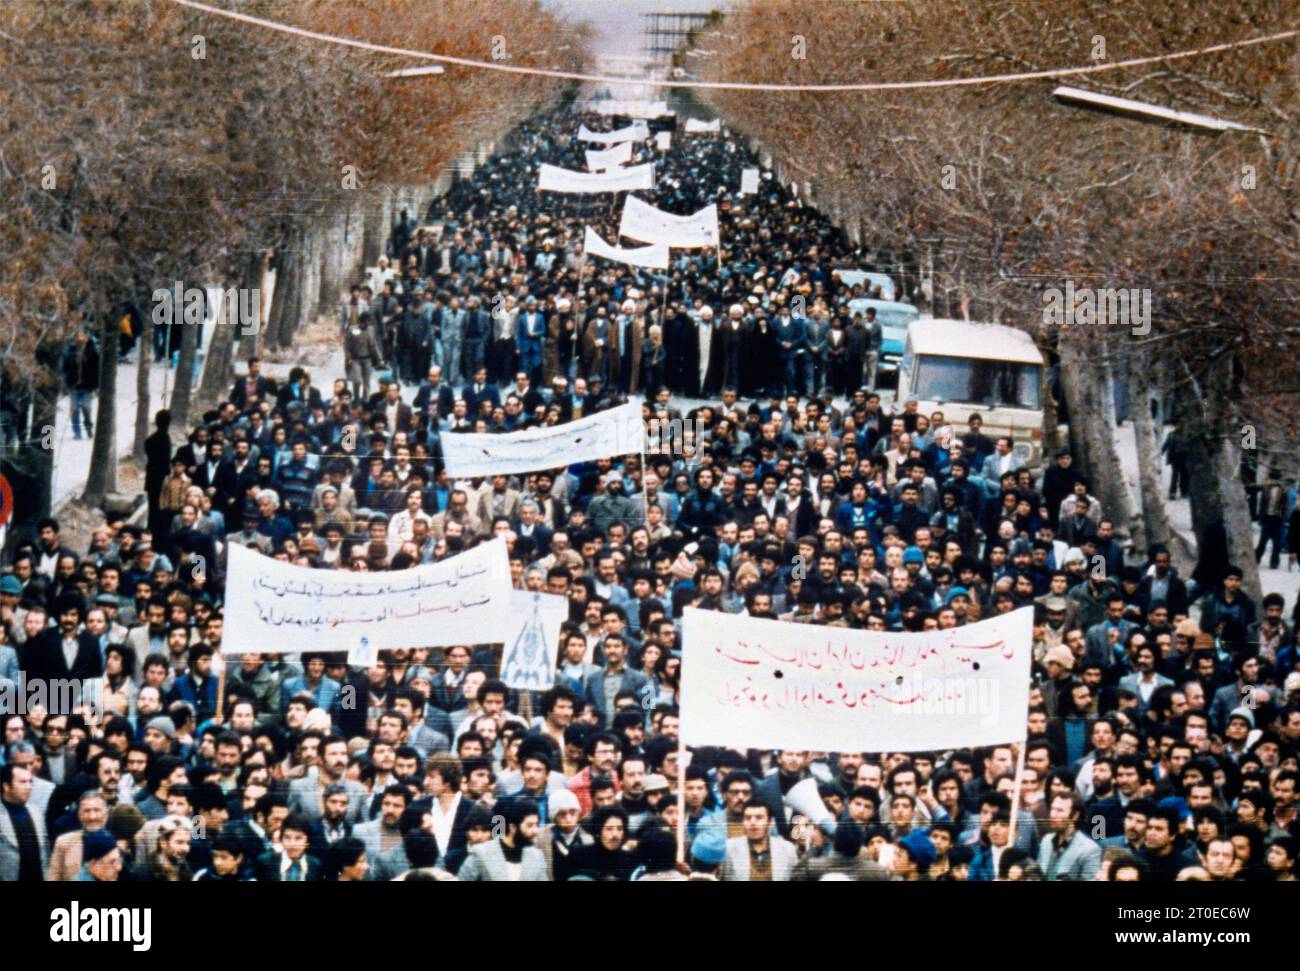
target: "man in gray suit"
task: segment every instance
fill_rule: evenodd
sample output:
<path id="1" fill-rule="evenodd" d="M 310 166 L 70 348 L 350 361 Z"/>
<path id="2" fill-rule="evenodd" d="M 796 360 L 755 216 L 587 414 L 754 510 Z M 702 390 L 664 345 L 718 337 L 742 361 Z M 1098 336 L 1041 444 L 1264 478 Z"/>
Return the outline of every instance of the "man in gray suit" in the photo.
<path id="1" fill-rule="evenodd" d="M 797 852 L 793 844 L 773 833 L 771 810 L 765 802 L 753 801 L 744 806 L 742 822 L 744 835 L 729 839 L 726 844 L 726 853 L 720 877 L 722 881 L 748 882 L 753 881 L 785 882 L 789 880 L 798 858 Z"/>
<path id="2" fill-rule="evenodd" d="M 451 296 L 448 308 L 443 310 L 441 325 L 444 353 L 444 366 L 450 384 L 460 385 L 464 379 L 462 371 L 462 351 L 465 328 L 469 317 L 469 311 L 459 306 L 459 296 Z"/>
<path id="3" fill-rule="evenodd" d="M 1136 671 L 1121 678 L 1119 682 L 1119 688 L 1131 691 L 1139 698 L 1139 708 L 1142 715 L 1147 711 L 1151 697 L 1158 688 L 1165 685 L 1174 685 L 1173 680 L 1155 671 L 1156 657 L 1156 649 L 1146 641 L 1145 635 L 1140 631 L 1134 631 L 1129 634 L 1128 649 Z"/>
<path id="4" fill-rule="evenodd" d="M 652 687 L 647 676 L 642 672 L 628 667 L 626 663 L 627 650 L 626 641 L 621 634 L 611 633 L 606 635 L 602 645 L 606 662 L 605 667 L 590 676 L 585 689 L 585 700 L 593 709 L 601 714 L 607 724 L 612 723 L 614 711 L 614 700 L 620 691 L 634 691 L 644 701 Z"/>
<path id="5" fill-rule="evenodd" d="M 984 478 L 997 483 L 1005 473 L 1017 471 L 1025 466 L 1024 460 L 1013 452 L 1013 440 L 1007 436 L 1001 436 L 996 441 L 994 454 L 989 456 L 985 460 L 981 471 Z"/>
<path id="6" fill-rule="evenodd" d="M 501 836 L 471 847 L 458 875 L 461 881 L 520 882 L 544 882 L 549 879 L 545 857 L 533 844 L 540 830 L 540 821 L 537 807 L 528 799 L 514 799 L 498 807 L 505 831 Z"/>
<path id="7" fill-rule="evenodd" d="M 13 683 L 15 691 L 17 688 L 19 677 L 19 662 L 17 652 L 13 647 L 6 645 L 0 645 L 0 682 L 7 680 Z"/>
<path id="8" fill-rule="evenodd" d="M 1109 671 L 1120 662 L 1116 647 L 1127 643 L 1130 633 L 1138 627 L 1135 623 L 1123 618 L 1124 606 L 1123 596 L 1117 591 L 1112 591 L 1106 597 L 1106 615 L 1104 619 L 1087 630 L 1086 639 L 1085 661 L 1100 663 L 1105 671 Z"/>
<path id="9" fill-rule="evenodd" d="M 49 849 L 43 814 L 28 806 L 32 791 L 32 773 L 27 769 L 10 764 L 0 766 L 0 882 L 43 882 L 47 866 Z"/>
<path id="10" fill-rule="evenodd" d="M 32 777 L 31 792 L 27 805 L 33 814 L 39 815 L 42 820 L 46 819 L 50 800 L 57 788 L 54 783 L 39 776 L 41 757 L 33 743 L 25 741 L 11 742 L 7 749 L 5 762 L 28 770 Z"/>
<path id="11" fill-rule="evenodd" d="M 348 763 L 348 752 L 346 740 L 338 736 L 329 736 L 321 745 L 320 765 L 312 768 L 305 776 L 290 782 L 289 791 L 290 812 L 303 812 L 311 820 L 319 819 L 323 814 L 322 796 L 326 787 L 332 784 L 340 784 L 348 791 L 349 801 L 347 820 L 355 824 L 364 821 L 369 794 L 361 783 L 344 778 Z"/>
<path id="12" fill-rule="evenodd" d="M 1096 879 L 1102 856 L 1101 847 L 1078 829 L 1078 823 L 1083 811 L 1083 802 L 1076 792 L 1055 797 L 1051 803 L 1049 820 L 1051 832 L 1043 837 L 1040 847 L 1038 861 L 1046 880 L 1092 881 Z"/>
<path id="13" fill-rule="evenodd" d="M 379 815 L 374 819 L 356 826 L 353 831 L 353 836 L 362 841 L 373 873 L 375 863 L 383 854 L 401 848 L 402 836 L 400 825 L 402 816 L 410 802 L 410 791 L 401 783 L 392 783 L 384 791 L 381 798 Z"/>

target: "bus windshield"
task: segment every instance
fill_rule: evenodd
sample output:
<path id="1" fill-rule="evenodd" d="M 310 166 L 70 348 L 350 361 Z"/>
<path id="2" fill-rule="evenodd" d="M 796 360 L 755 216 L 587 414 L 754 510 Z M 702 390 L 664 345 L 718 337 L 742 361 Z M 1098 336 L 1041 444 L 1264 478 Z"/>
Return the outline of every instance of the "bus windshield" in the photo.
<path id="1" fill-rule="evenodd" d="M 922 400 L 981 405 L 985 407 L 1011 407 L 1037 410 L 1039 406 L 1040 367 L 1032 364 L 991 360 L 921 355 L 916 358 L 916 369 L 911 395 Z"/>

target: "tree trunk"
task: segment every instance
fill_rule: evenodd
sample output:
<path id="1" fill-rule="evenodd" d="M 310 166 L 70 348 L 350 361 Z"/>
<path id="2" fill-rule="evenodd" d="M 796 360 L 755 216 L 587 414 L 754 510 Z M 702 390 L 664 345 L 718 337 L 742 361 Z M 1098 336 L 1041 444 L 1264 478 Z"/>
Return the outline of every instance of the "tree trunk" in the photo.
<path id="1" fill-rule="evenodd" d="M 234 373 L 232 362 L 235 351 L 235 345 L 241 334 L 241 324 L 238 317 L 238 309 L 224 306 L 217 320 L 207 353 L 205 365 L 197 397 L 202 406 L 214 406 L 224 398 Z M 235 300 L 240 299 L 236 293 Z"/>
<path id="2" fill-rule="evenodd" d="M 90 506 L 99 506 L 106 494 L 117 491 L 117 460 L 115 435 L 116 419 L 116 400 L 120 323 L 113 305 L 102 291 L 97 300 L 96 311 L 100 320 L 100 366 L 94 442 L 86 486 L 81 501 Z"/>
<path id="3" fill-rule="evenodd" d="M 1060 340 L 1061 372 L 1062 384 L 1069 412 L 1069 430 L 1070 448 L 1076 463 L 1089 476 L 1093 475 L 1090 446 L 1086 427 L 1097 418 L 1090 408 L 1087 398 L 1090 385 L 1085 376 L 1088 372 L 1085 356 L 1078 346 L 1078 339 L 1073 329 L 1068 329 L 1062 333 Z"/>
<path id="4" fill-rule="evenodd" d="M 36 485 L 31 507 L 36 518 L 50 515 L 53 510 L 54 438 L 61 381 L 60 365 L 61 345 L 53 341 L 44 341 L 36 350 L 36 360 L 49 372 L 50 380 L 36 382 L 33 390 L 31 426 L 22 437 L 24 443 L 22 455 L 31 459 L 31 476 Z"/>
<path id="5" fill-rule="evenodd" d="M 239 343 L 239 359 L 246 361 L 260 354 L 270 328 L 270 320 L 274 302 L 274 293 L 267 252 L 260 250 L 250 255 L 246 265 L 243 286 L 259 292 L 259 317 L 257 323 L 257 330 L 252 334 L 242 334 Z"/>
<path id="6" fill-rule="evenodd" d="M 136 387 L 137 397 L 132 458 L 141 463 L 145 457 L 145 441 L 150 433 L 151 421 L 150 367 L 152 356 L 152 345 L 154 325 L 151 312 L 140 315 L 143 321 L 142 330 L 137 342 L 139 348 L 136 379 Z"/>
<path id="7" fill-rule="evenodd" d="M 1113 521 L 1116 537 L 1122 540 L 1132 537 L 1135 516 L 1131 495 L 1115 442 L 1116 418 L 1115 414 L 1113 373 L 1109 350 L 1106 346 L 1106 331 L 1099 330 L 1097 336 L 1100 354 L 1099 379 L 1094 389 L 1097 398 L 1099 422 L 1091 428 L 1095 442 L 1092 469 L 1094 493 L 1102 504 L 1103 515 Z"/>
<path id="8" fill-rule="evenodd" d="M 1133 397 L 1132 412 L 1138 468 L 1138 480 L 1145 538 L 1144 552 L 1153 545 L 1168 545 L 1171 533 L 1162 486 L 1162 467 L 1159 437 L 1153 421 L 1151 409 L 1152 397 L 1147 354 L 1134 354 L 1130 359 L 1129 376 Z"/>
<path id="9" fill-rule="evenodd" d="M 391 190 L 386 186 L 380 186 L 369 194 L 361 210 L 363 240 L 361 250 L 361 260 L 363 268 L 377 265 L 379 258 L 385 255 L 388 229 L 386 217 L 388 209 L 387 202 L 391 197 Z"/>
<path id="10" fill-rule="evenodd" d="M 1204 555 L 1206 531 L 1219 523 L 1226 532 L 1228 562 L 1243 570 L 1243 590 L 1258 601 L 1262 595 L 1258 565 L 1253 552 L 1253 535 L 1245 491 L 1239 476 L 1240 450 L 1237 444 L 1239 429 L 1232 426 L 1232 416 L 1226 408 L 1234 393 L 1227 379 L 1230 363 L 1222 360 L 1202 382 L 1197 382 L 1184 361 L 1179 362 L 1194 384 L 1186 398 L 1185 428 L 1191 448 L 1189 460 L 1189 501 L 1199 554 Z"/>
<path id="11" fill-rule="evenodd" d="M 1060 421 L 1057 402 L 1054 393 L 1051 369 L 1044 367 L 1040 382 L 1040 397 L 1043 407 L 1042 448 L 1042 462 L 1045 468 L 1052 462 L 1053 458 L 1063 445 L 1059 431 Z M 1048 361 L 1048 349 L 1040 343 L 1038 347 Z"/>
<path id="12" fill-rule="evenodd" d="M 323 243 L 319 265 L 320 282 L 319 299 L 313 302 L 312 309 L 315 313 L 324 313 L 329 306 L 338 302 L 352 280 L 353 275 L 349 258 L 348 231 L 351 227 L 352 216 L 349 212 L 340 214 L 330 221 L 323 233 Z"/>
<path id="13" fill-rule="evenodd" d="M 191 403 L 193 395 L 193 374 L 198 345 L 201 333 L 202 322 L 192 324 L 185 321 L 181 328 L 181 339 L 177 369 L 171 402 L 172 430 L 173 436 L 178 435 L 183 438 L 189 431 Z"/>
<path id="14" fill-rule="evenodd" d="M 1243 569 L 1243 588 L 1258 604 L 1264 595 L 1257 560 L 1254 553 L 1254 536 L 1246 492 L 1239 475 L 1241 451 L 1235 429 L 1224 427 L 1221 432 L 1218 462 L 1218 477 L 1223 501 L 1224 521 L 1227 532 L 1229 557 L 1232 563 Z"/>
<path id="15" fill-rule="evenodd" d="M 266 347 L 288 347 L 292 342 L 298 298 L 301 285 L 303 234 L 296 226 L 289 234 L 280 252 L 276 273 L 276 281 L 266 342 Z"/>
<path id="16" fill-rule="evenodd" d="M 302 263 L 303 269 L 302 289 L 299 295 L 299 302 L 295 325 L 295 334 L 310 323 L 316 315 L 321 293 L 321 255 L 324 247 L 325 229 L 326 224 L 320 220 L 316 220 L 306 228 L 306 249 Z"/>

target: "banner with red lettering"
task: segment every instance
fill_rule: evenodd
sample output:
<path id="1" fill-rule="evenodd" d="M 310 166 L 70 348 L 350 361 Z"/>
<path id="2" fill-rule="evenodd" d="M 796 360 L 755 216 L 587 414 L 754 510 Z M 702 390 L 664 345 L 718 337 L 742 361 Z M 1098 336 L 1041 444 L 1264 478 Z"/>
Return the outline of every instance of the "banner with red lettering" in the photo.
<path id="1" fill-rule="evenodd" d="M 951 749 L 1020 740 L 1025 737 L 1032 648 L 1032 607 L 961 627 L 917 633 L 880 632 L 800 624 L 687 608 L 683 620 L 683 650 L 689 659 L 682 666 L 681 734 L 686 744 L 745 748 L 827 751 L 919 751 Z"/>

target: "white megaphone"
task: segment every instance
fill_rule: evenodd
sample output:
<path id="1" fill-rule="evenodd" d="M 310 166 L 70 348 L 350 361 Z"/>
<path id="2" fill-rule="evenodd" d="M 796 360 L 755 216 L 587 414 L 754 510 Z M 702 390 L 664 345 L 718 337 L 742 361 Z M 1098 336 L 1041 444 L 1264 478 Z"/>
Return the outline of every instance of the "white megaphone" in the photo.
<path id="1" fill-rule="evenodd" d="M 810 777 L 794 785 L 784 796 L 784 803 L 796 813 L 803 815 L 814 825 L 824 829 L 828 828 L 834 821 L 833 815 L 826 807 L 820 795 L 816 778 Z"/>

